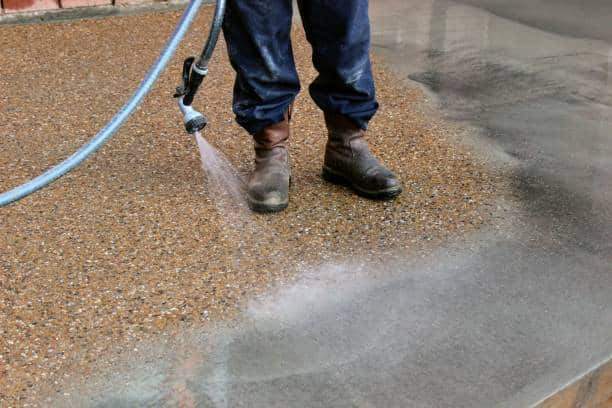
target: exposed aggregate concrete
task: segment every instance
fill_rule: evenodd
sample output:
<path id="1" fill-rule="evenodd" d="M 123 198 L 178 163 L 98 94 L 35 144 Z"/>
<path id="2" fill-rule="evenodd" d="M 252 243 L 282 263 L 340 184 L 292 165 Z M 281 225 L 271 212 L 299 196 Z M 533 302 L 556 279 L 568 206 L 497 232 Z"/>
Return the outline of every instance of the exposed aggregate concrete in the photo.
<path id="1" fill-rule="evenodd" d="M 390 251 L 410 252 L 478 227 L 488 216 L 497 181 L 466 151 L 453 142 L 446 125 L 429 119 L 420 107 L 424 97 L 418 89 L 407 88 L 376 60 L 374 67 L 382 109 L 371 125 L 369 140 L 374 151 L 402 178 L 406 191 L 396 202 L 380 203 L 358 198 L 345 189 L 324 183 L 319 176 L 325 139 L 322 116 L 304 91 L 295 106 L 291 146 L 293 177 L 290 208 L 284 213 L 272 216 L 244 215 L 240 223 L 224 224 L 231 214 L 220 214 L 204 182 L 194 142 L 185 135 L 172 95 L 179 78 L 182 58 L 201 48 L 212 12 L 207 7 L 156 88 L 136 114 L 107 146 L 76 170 L 48 188 L 0 211 L 0 406 L 24 405 L 45 388 L 62 393 L 60 385 L 68 376 L 84 376 L 93 361 L 112 356 L 150 336 L 175 333 L 184 326 L 233 317 L 247 298 L 292 278 L 300 267 L 339 258 L 383 259 Z M 4 191 L 36 175 L 67 156 L 102 127 L 129 96 L 171 32 L 180 14 L 176 12 L 54 24 L 0 27 L 0 136 L 0 190 Z M 233 74 L 221 42 L 196 103 L 211 120 L 205 136 L 245 174 L 250 170 L 252 157 L 250 138 L 234 123 L 230 107 Z M 310 49 L 301 30 L 296 28 L 294 49 L 303 84 L 308 84 L 316 75 L 310 64 Z"/>

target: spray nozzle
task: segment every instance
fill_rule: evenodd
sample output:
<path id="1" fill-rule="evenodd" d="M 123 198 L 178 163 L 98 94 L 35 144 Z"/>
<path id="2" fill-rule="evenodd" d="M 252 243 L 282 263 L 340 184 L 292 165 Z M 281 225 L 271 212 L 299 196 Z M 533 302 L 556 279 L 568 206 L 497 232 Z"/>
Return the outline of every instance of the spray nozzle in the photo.
<path id="1" fill-rule="evenodd" d="M 178 101 L 179 107 L 183 115 L 183 119 L 186 131 L 190 134 L 193 134 L 204 129 L 207 124 L 207 120 L 205 116 L 201 113 L 197 111 L 190 105 L 185 105 L 184 101 L 184 97 L 180 97 Z"/>
<path id="2" fill-rule="evenodd" d="M 207 67 L 199 67 L 195 61 L 195 57 L 189 57 L 184 62 L 183 67 L 182 82 L 181 86 L 177 87 L 174 97 L 179 99 L 178 104 L 183 115 L 186 131 L 191 134 L 195 133 L 203 129 L 207 125 L 207 120 L 204 115 L 194 109 L 191 105 L 201 83 L 208 72 Z"/>

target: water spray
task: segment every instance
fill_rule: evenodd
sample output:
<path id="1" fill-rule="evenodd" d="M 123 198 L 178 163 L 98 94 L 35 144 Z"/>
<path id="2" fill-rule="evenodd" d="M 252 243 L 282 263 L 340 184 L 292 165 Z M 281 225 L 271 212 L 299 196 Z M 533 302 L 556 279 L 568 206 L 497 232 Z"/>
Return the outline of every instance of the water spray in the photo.
<path id="1" fill-rule="evenodd" d="M 0 194 L 0 208 L 19 200 L 41 189 L 71 171 L 105 144 L 120 128 L 142 102 L 144 98 L 150 91 L 158 78 L 164 70 L 197 14 L 204 0 L 190 0 L 180 20 L 157 60 L 153 64 L 141 83 L 132 96 L 126 103 L 100 131 L 78 150 L 62 162 L 29 181 L 10 190 Z M 201 130 L 206 126 L 206 119 L 202 114 L 193 109 L 191 105 L 199 87 L 208 70 L 208 65 L 220 33 L 226 6 L 226 0 L 218 0 L 208 40 L 200 57 L 196 63 L 192 56 L 185 61 L 183 69 L 183 84 L 177 91 L 179 106 L 184 116 L 186 130 L 191 133 Z M 186 81 L 185 71 L 188 75 Z M 191 63 L 187 64 L 190 59 Z"/>

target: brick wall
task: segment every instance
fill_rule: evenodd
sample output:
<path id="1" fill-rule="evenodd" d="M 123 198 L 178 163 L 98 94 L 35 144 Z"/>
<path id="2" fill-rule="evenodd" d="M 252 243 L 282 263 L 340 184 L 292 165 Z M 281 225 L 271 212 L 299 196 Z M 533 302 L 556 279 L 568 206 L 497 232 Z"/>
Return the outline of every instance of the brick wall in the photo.
<path id="1" fill-rule="evenodd" d="M 65 9 L 79 7 L 104 6 L 113 5 L 139 4 L 157 1 L 160 0 L 0 0 L 0 15 L 3 14 L 51 10 L 60 9 Z"/>

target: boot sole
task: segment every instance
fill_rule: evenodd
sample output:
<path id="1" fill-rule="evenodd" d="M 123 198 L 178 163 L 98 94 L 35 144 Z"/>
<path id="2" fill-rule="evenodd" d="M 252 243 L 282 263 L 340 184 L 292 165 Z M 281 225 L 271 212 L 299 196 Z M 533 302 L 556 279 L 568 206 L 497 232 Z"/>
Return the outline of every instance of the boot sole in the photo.
<path id="1" fill-rule="evenodd" d="M 276 213 L 280 212 L 284 210 L 288 207 L 288 202 L 275 205 L 271 205 L 261 202 L 253 200 L 249 197 L 247 197 L 248 207 L 253 211 L 259 213 L 267 214 L 272 213 Z"/>
<path id="2" fill-rule="evenodd" d="M 359 195 L 368 199 L 381 200 L 392 200 L 401 194 L 403 190 L 401 186 L 391 188 L 383 190 L 372 191 L 363 189 L 349 180 L 349 179 L 325 166 L 324 165 L 322 173 L 322 178 L 327 181 L 333 184 L 349 187 Z"/>

